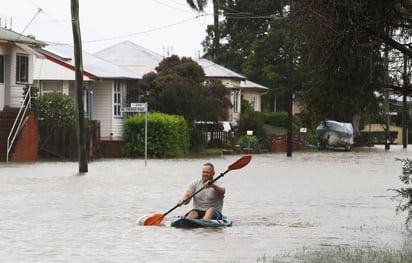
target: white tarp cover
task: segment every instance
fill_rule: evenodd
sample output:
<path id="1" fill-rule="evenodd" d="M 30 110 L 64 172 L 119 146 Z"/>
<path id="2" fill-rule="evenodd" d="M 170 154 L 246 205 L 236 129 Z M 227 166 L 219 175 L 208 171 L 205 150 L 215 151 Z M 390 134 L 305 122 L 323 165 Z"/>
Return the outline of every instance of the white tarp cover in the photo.
<path id="1" fill-rule="evenodd" d="M 321 122 L 319 125 L 316 130 L 319 132 L 327 130 L 333 131 L 350 136 L 353 136 L 353 127 L 351 123 L 347 123 L 339 122 L 331 120 L 327 120 L 329 121 Z"/>

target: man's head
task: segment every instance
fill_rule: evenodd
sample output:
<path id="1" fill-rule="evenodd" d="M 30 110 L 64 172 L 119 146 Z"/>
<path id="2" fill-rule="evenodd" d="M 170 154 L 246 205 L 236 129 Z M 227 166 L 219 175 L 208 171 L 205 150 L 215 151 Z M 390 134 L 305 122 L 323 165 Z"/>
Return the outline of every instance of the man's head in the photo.
<path id="1" fill-rule="evenodd" d="M 209 163 L 205 163 L 203 166 L 202 171 L 202 178 L 203 182 L 206 182 L 210 180 L 213 180 L 213 177 L 215 173 L 213 164 Z"/>

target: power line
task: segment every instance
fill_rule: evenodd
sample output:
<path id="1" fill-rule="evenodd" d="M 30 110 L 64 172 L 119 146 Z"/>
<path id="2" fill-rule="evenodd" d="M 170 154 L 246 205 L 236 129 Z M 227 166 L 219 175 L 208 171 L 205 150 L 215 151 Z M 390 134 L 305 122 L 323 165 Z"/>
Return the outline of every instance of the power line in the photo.
<path id="1" fill-rule="evenodd" d="M 207 14 L 202 14 L 194 17 L 179 21 L 175 23 L 169 24 L 167 25 L 154 28 L 139 32 L 135 33 L 118 36 L 108 38 L 92 40 L 88 41 L 84 41 L 82 42 L 86 44 L 89 43 L 93 43 L 106 41 L 118 39 L 125 38 L 138 35 L 146 34 L 152 32 L 153 32 L 178 25 L 181 24 L 185 23 L 192 20 L 197 19 L 206 15 Z"/>

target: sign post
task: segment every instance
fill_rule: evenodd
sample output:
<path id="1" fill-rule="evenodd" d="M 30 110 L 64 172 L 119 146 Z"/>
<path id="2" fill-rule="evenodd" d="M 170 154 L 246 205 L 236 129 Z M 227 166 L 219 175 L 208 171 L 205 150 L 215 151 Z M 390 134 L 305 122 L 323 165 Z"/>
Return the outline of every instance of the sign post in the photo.
<path id="1" fill-rule="evenodd" d="M 147 123 L 148 107 L 148 103 L 147 102 L 143 103 L 131 103 L 129 107 L 122 108 L 124 112 L 128 112 L 145 113 L 145 166 L 147 166 L 147 130 L 148 132 Z"/>

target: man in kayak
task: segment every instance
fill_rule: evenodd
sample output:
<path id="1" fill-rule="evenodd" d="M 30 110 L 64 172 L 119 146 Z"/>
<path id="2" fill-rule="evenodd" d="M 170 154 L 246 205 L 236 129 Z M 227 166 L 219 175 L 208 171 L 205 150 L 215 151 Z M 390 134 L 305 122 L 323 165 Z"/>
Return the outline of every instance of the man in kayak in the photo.
<path id="1" fill-rule="evenodd" d="M 205 163 L 202 168 L 202 178 L 191 183 L 188 190 L 182 198 L 178 203 L 180 205 L 187 205 L 191 200 L 187 199 L 194 193 L 203 187 L 205 188 L 193 197 L 193 209 L 188 212 L 185 217 L 193 219 L 202 219 L 206 220 L 213 219 L 222 219 L 222 213 L 223 202 L 225 191 L 224 187 L 215 183 L 209 184 L 213 179 L 215 173 L 213 164 L 209 163 Z"/>

